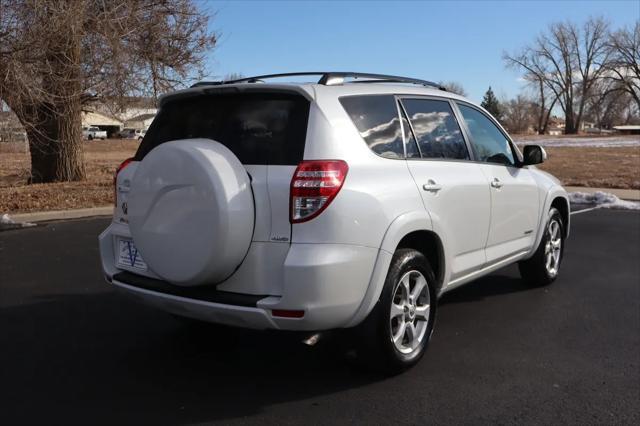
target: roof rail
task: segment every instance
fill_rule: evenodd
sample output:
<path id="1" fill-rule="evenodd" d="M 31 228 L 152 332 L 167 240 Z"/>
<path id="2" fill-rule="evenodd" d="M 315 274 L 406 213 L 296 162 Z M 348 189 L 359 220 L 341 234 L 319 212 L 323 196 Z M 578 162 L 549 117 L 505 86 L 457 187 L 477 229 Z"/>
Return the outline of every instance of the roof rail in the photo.
<path id="1" fill-rule="evenodd" d="M 300 76 L 321 76 L 317 83 L 324 85 L 336 85 L 343 84 L 346 78 L 351 78 L 356 79 L 352 83 L 407 83 L 433 87 L 446 91 L 446 89 L 440 85 L 430 81 L 391 75 L 353 72 L 295 72 L 291 73 L 269 74 L 224 81 L 206 81 L 195 83 L 190 87 L 195 87 L 213 85 L 219 85 L 239 83 L 245 82 L 250 83 L 255 83 L 267 79 Z M 367 80 L 356 81 L 360 78 L 363 78 Z"/>

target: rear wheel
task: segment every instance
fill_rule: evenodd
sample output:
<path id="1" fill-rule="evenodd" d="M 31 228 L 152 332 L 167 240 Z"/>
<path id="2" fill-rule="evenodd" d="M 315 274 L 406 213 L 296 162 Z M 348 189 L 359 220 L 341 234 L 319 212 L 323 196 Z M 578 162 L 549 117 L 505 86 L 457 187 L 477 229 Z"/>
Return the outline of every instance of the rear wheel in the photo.
<path id="1" fill-rule="evenodd" d="M 435 278 L 432 270 L 425 256 L 414 249 L 400 249 L 394 254 L 380 299 L 372 312 L 361 326 L 361 344 L 358 350 L 358 357 L 370 367 L 392 373 L 401 372 L 416 364 L 424 354 L 431 336 L 435 319 L 436 307 Z"/>
<path id="2" fill-rule="evenodd" d="M 548 218 L 542 238 L 538 247 L 534 255 L 529 259 L 522 261 L 518 264 L 521 276 L 528 284 L 535 286 L 542 286 L 551 284 L 557 278 L 562 259 L 564 244 L 564 226 L 560 212 L 556 208 L 551 208 L 549 212 Z"/>

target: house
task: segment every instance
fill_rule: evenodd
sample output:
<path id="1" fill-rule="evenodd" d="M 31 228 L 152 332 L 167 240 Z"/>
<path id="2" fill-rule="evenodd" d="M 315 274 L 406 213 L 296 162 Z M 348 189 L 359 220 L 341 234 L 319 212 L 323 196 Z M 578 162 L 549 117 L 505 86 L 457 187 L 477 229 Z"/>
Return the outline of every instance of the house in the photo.
<path id="1" fill-rule="evenodd" d="M 116 136 L 122 129 L 124 124 L 121 120 L 103 113 L 92 111 L 83 111 L 81 114 L 82 127 L 97 127 L 103 130 L 107 131 L 107 136 L 110 137 Z"/>
<path id="2" fill-rule="evenodd" d="M 108 98 L 95 101 L 92 108 L 97 112 L 117 118 L 124 123 L 142 115 L 151 114 L 155 115 L 157 112 L 156 101 L 151 98 L 145 97 L 127 97 L 117 100 Z"/>
<path id="3" fill-rule="evenodd" d="M 614 130 L 622 134 L 636 135 L 640 135 L 640 125 L 621 125 L 617 126 L 614 126 L 613 129 Z"/>
<path id="4" fill-rule="evenodd" d="M 560 118 L 556 116 L 553 116 L 549 118 L 547 129 L 547 134 L 549 135 L 556 136 L 564 134 L 565 126 L 565 121 Z"/>
<path id="5" fill-rule="evenodd" d="M 26 142 L 27 138 L 24 128 L 12 111 L 0 111 L 0 142 Z"/>
<path id="6" fill-rule="evenodd" d="M 157 113 L 153 112 L 154 113 L 147 113 L 135 116 L 127 120 L 124 124 L 125 128 L 130 128 L 138 130 L 147 130 L 155 117 Z"/>
<path id="7" fill-rule="evenodd" d="M 25 153 L 29 152 L 29 146 L 26 131 L 13 112 L 12 112 L 7 109 L 0 109 L 0 152 Z"/>
<path id="8" fill-rule="evenodd" d="M 596 128 L 596 123 L 594 122 L 585 121 L 581 121 L 580 126 L 580 131 L 587 131 L 588 129 L 592 129 Z"/>
<path id="9" fill-rule="evenodd" d="M 149 98 L 132 98 L 127 98 L 127 107 L 119 109 L 115 108 L 115 103 L 98 100 L 92 100 L 82 107 L 81 120 L 82 127 L 96 127 L 106 131 L 108 137 L 117 137 L 120 131 L 127 127 L 146 131 L 157 112 L 156 103 Z M 0 141 L 26 141 L 26 132 L 13 113 L 9 111 L 4 105 L 0 105 L 0 137 Z"/>

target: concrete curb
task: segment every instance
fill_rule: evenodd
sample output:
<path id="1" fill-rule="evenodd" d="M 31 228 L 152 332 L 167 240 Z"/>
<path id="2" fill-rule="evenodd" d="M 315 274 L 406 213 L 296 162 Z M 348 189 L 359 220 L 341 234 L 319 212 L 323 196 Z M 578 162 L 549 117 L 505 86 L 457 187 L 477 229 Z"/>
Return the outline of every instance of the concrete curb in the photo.
<path id="1" fill-rule="evenodd" d="M 113 206 L 105 206 L 99 207 L 57 211 L 46 211 L 11 215 L 11 218 L 16 222 L 41 222 L 59 220 L 65 220 L 101 216 L 109 216 L 113 215 Z"/>
<path id="2" fill-rule="evenodd" d="M 640 190 L 636 189 L 625 189 L 603 188 L 578 187 L 574 186 L 565 186 L 566 192 L 583 192 L 588 193 L 603 192 L 612 194 L 616 196 L 621 199 L 631 201 L 640 201 Z"/>

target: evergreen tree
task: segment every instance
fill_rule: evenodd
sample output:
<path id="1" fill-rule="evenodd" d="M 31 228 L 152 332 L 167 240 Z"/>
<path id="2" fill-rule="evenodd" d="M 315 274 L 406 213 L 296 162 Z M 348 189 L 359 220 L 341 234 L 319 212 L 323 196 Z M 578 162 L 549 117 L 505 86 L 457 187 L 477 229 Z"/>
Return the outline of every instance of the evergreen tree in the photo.
<path id="1" fill-rule="evenodd" d="M 481 105 L 482 107 L 492 114 L 495 119 L 499 121 L 502 119 L 502 108 L 497 98 L 492 90 L 490 86 L 489 87 L 483 98 Z"/>

